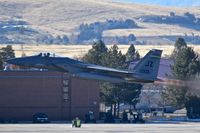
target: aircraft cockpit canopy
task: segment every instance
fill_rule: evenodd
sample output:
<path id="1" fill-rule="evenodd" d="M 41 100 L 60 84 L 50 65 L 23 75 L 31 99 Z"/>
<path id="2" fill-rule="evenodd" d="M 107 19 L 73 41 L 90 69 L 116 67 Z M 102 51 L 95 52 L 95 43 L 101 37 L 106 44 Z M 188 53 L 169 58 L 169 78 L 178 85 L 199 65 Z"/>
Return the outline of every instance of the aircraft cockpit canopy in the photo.
<path id="1" fill-rule="evenodd" d="M 41 53 L 39 53 L 38 56 L 43 57 L 60 57 L 58 56 L 54 53 L 45 52 L 47 53 L 43 52 Z"/>

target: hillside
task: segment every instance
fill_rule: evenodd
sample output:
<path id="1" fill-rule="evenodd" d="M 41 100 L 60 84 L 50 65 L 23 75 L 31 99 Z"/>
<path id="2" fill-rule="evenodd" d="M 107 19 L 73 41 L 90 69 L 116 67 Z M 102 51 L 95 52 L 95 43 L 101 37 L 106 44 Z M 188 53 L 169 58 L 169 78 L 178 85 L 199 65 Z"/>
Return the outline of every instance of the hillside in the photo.
<path id="1" fill-rule="evenodd" d="M 153 1 L 147 0 L 117 0 L 115 1 L 128 2 L 132 3 L 133 2 L 145 4 L 155 4 L 165 6 L 178 6 L 182 7 L 181 6 L 185 7 L 196 6 L 200 6 L 200 1 L 196 0 L 151 0 Z"/>
<path id="2" fill-rule="evenodd" d="M 152 43 L 151 40 L 157 40 L 159 44 L 162 43 L 171 44 L 174 40 L 170 40 L 169 38 L 165 38 L 165 36 L 172 36 L 176 38 L 178 36 L 183 36 L 187 34 L 188 36 L 195 35 L 200 35 L 200 30 L 193 28 L 193 24 L 190 27 L 177 24 L 153 23 L 140 21 L 140 18 L 144 16 L 168 16 L 170 12 L 174 12 L 178 15 L 182 15 L 187 12 L 189 12 L 195 15 L 195 17 L 200 17 L 200 13 L 198 8 L 185 8 L 165 7 L 149 5 L 133 4 L 114 2 L 111 0 L 64 0 L 34 0 L 30 1 L 24 0 L 0 0 L 0 27 L 2 25 L 2 32 L 0 32 L 0 39 L 8 42 L 15 43 L 13 42 L 22 43 L 40 43 L 40 40 L 51 39 L 52 43 L 56 43 L 59 38 L 58 34 L 62 37 L 64 35 L 70 37 L 78 33 L 77 27 L 78 28 L 80 24 L 85 23 L 103 22 L 109 19 L 113 19 L 117 20 L 122 19 L 133 19 L 137 23 L 140 28 L 136 29 L 119 29 L 109 30 L 103 31 L 103 37 L 118 36 L 126 36 L 130 34 L 134 34 L 139 41 L 148 40 Z M 15 21 L 14 26 L 13 23 L 5 28 L 5 26 L 8 22 L 6 21 Z M 21 27 L 20 23 L 24 23 L 27 28 Z M 162 35 L 162 38 L 158 37 Z"/>

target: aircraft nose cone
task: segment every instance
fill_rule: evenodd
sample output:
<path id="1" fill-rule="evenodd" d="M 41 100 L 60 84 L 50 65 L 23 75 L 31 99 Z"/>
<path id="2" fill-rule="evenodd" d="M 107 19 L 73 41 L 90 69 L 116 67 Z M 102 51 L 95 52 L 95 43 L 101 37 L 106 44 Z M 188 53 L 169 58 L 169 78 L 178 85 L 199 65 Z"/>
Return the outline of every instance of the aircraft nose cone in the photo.
<path id="1" fill-rule="evenodd" d="M 10 59 L 6 61 L 6 62 L 10 64 L 19 65 L 20 63 L 19 59 L 13 58 L 15 59 Z"/>
<path id="2" fill-rule="evenodd" d="M 18 58 L 10 59 L 6 61 L 7 63 L 19 66 L 34 67 L 38 65 L 36 64 L 45 64 L 45 60 L 44 60 L 37 56 L 31 56 L 27 57 L 22 57 Z"/>
<path id="3" fill-rule="evenodd" d="M 6 60 L 7 63 L 12 64 L 14 63 L 14 59 L 13 59 Z"/>

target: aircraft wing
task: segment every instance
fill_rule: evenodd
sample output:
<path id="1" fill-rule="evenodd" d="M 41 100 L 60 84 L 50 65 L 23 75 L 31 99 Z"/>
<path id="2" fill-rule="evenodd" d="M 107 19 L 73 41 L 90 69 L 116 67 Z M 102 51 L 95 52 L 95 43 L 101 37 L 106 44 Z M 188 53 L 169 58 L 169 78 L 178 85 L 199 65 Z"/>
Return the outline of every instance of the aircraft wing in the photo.
<path id="1" fill-rule="evenodd" d="M 125 76 L 126 74 L 126 76 L 134 73 L 123 70 L 120 70 L 112 68 L 104 67 L 96 65 L 90 65 L 86 67 L 88 71 L 89 70 L 91 72 L 102 72 L 103 73 L 112 75 L 117 76 Z"/>

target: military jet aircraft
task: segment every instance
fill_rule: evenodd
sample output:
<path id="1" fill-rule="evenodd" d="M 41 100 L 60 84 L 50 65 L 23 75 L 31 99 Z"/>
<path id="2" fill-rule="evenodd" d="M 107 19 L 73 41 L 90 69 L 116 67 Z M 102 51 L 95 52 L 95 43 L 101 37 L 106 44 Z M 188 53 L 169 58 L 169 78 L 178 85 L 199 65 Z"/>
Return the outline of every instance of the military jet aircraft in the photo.
<path id="1" fill-rule="evenodd" d="M 148 52 L 135 66 L 131 63 L 128 68 L 128 70 L 120 70 L 112 68 L 96 65 L 87 63 L 69 58 L 65 57 L 57 57 L 53 56 L 48 53 L 40 53 L 39 55 L 26 57 L 16 58 L 8 60 L 7 59 L 7 63 L 16 65 L 21 66 L 37 68 L 52 70 L 63 72 L 67 72 L 71 74 L 72 76 L 87 79 L 97 80 L 110 82 L 115 83 L 127 82 L 130 83 L 136 82 L 137 83 L 150 83 L 156 81 L 154 80 L 158 80 L 157 77 L 160 61 L 162 50 L 158 50 L 154 49 Z"/>

